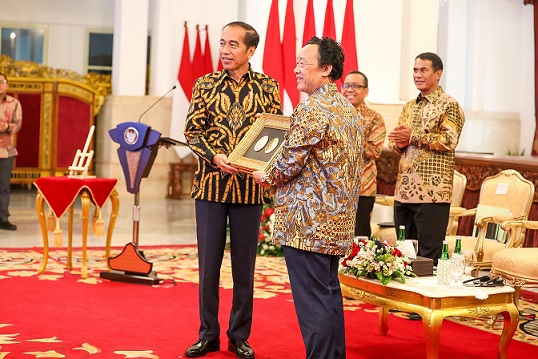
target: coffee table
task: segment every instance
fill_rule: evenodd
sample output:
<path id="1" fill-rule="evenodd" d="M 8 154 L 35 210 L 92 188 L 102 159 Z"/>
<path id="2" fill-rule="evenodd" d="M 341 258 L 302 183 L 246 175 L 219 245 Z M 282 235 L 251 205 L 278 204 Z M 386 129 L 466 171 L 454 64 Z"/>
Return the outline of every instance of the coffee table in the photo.
<path id="1" fill-rule="evenodd" d="M 497 358 L 506 358 L 508 346 L 516 330 L 519 319 L 519 313 L 513 301 L 514 288 L 508 286 L 452 289 L 438 286 L 434 276 L 426 277 L 408 278 L 405 284 L 392 280 L 387 286 L 383 286 L 379 281 L 359 278 L 345 274 L 339 274 L 343 295 L 379 306 L 379 329 L 382 335 L 386 335 L 388 331 L 388 319 L 389 309 L 421 314 L 426 342 L 426 351 L 428 359 L 438 358 L 440 334 L 442 322 L 445 317 L 456 316 L 484 318 L 499 314 L 504 318 L 504 325 L 497 351 Z M 484 299 L 478 299 L 477 296 L 482 298 L 488 296 Z"/>

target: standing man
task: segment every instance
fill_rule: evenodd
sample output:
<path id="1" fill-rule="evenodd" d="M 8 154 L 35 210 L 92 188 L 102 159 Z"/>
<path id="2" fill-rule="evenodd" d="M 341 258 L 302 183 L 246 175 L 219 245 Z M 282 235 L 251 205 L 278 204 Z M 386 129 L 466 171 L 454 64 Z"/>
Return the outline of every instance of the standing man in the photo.
<path id="1" fill-rule="evenodd" d="M 377 187 L 377 169 L 375 161 L 381 156 L 386 133 L 385 123 L 381 115 L 377 112 L 367 107 L 365 99 L 369 92 L 368 79 L 365 74 L 359 71 L 351 71 L 345 78 L 342 88 L 342 93 L 360 113 L 364 120 L 364 147 L 359 202 L 356 217 L 355 230 L 354 235 L 371 237 L 371 226 L 370 222 L 372 211 L 374 206 Z"/>
<path id="2" fill-rule="evenodd" d="M 404 106 L 397 125 L 388 136 L 390 148 L 401 155 L 395 190 L 394 217 L 396 229 L 405 224 L 407 238 L 416 238 L 418 242 L 418 255 L 433 259 L 435 264 L 440 257 L 447 227 L 452 193 L 455 158 L 455 151 L 465 119 L 463 111 L 455 99 L 445 93 L 439 83 L 443 70 L 443 62 L 437 54 L 427 52 L 416 56 L 413 72 L 414 83 L 420 92 L 417 98 L 410 101 Z"/>
<path id="3" fill-rule="evenodd" d="M 310 96 L 296 107 L 290 119 L 290 129 L 286 136 L 280 153 L 271 164 L 267 173 L 260 171 L 252 173 L 258 183 L 276 187 L 275 202 L 275 221 L 273 243 L 283 246 L 295 307 L 306 350 L 306 358 L 345 358 L 345 339 L 342 295 L 338 278 L 339 257 L 351 253 L 355 218 L 359 194 L 362 153 L 362 118 L 356 110 L 339 92 L 334 82 L 342 77 L 344 56 L 341 47 L 334 39 L 314 37 L 300 50 L 295 69 L 298 89 Z"/>
<path id="4" fill-rule="evenodd" d="M 253 27 L 243 22 L 232 22 L 223 27 L 218 54 L 225 70 L 203 76 L 196 81 L 186 121 L 184 133 L 190 148 L 198 157 L 198 168 L 193 181 L 192 196 L 195 200 L 199 270 L 199 303 L 200 317 L 199 340 L 185 351 L 186 357 L 200 357 L 220 349 L 220 325 L 218 320 L 220 271 L 226 240 L 228 222 L 230 231 L 231 262 L 233 277 L 233 300 L 227 333 L 228 339 L 228 350 L 240 358 L 254 358 L 254 352 L 247 341 L 251 331 L 253 302 L 254 272 L 259 228 L 263 204 L 270 201 L 268 191 L 256 184 L 252 176 L 241 173 L 231 166 L 228 157 L 256 120 L 255 115 L 259 113 L 282 114 L 278 83 L 270 77 L 253 71 L 248 61 L 254 54 L 259 41 L 259 35 Z"/>
<path id="5" fill-rule="evenodd" d="M 18 153 L 13 144 L 15 135 L 20 129 L 22 125 L 22 108 L 19 100 L 11 96 L 7 95 L 8 85 L 8 81 L 7 77 L 4 73 L 0 73 L 0 229 L 7 230 L 16 230 L 17 226 L 9 222 L 10 186 L 10 181 L 14 162 L 14 158 Z"/>

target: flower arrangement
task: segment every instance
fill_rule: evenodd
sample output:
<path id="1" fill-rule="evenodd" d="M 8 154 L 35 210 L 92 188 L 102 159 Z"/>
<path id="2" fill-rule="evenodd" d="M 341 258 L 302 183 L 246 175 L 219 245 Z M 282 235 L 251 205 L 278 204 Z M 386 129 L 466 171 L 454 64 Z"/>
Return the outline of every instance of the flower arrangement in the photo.
<path id="1" fill-rule="evenodd" d="M 261 222 L 259 232 L 259 238 L 257 250 L 257 254 L 264 256 L 283 256 L 283 250 L 281 246 L 272 243 L 272 237 L 274 225 L 274 213 L 273 202 L 264 205 L 261 218 Z"/>
<path id="2" fill-rule="evenodd" d="M 357 238 L 354 241 L 351 255 L 343 259 L 341 266 L 340 273 L 352 274 L 357 277 L 362 276 L 371 279 L 378 279 L 383 285 L 387 285 L 392 279 L 398 279 L 404 284 L 406 280 L 406 276 L 414 276 L 410 259 L 403 255 L 401 251 L 377 239 Z"/>

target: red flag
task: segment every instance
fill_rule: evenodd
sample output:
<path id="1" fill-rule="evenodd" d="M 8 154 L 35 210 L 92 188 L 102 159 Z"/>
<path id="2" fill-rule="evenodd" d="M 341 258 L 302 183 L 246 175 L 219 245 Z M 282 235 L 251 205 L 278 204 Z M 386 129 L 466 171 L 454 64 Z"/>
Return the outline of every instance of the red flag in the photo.
<path id="1" fill-rule="evenodd" d="M 205 74 L 204 69 L 204 61 L 202 53 L 202 49 L 200 36 L 199 25 L 196 25 L 196 29 L 197 33 L 194 53 L 193 56 L 192 66 L 193 76 L 193 80 L 197 79 Z"/>
<path id="2" fill-rule="evenodd" d="M 178 80 L 188 100 L 190 101 L 192 94 L 193 81 L 191 69 L 190 53 L 190 49 L 188 33 L 187 22 L 185 22 L 184 26 L 185 30 L 183 46 L 182 55 L 179 69 L 178 74 Z"/>
<path id="3" fill-rule="evenodd" d="M 282 46 L 283 58 L 284 87 L 294 108 L 299 103 L 299 92 L 297 89 L 296 77 L 294 71 L 296 60 L 296 37 L 295 22 L 293 6 L 293 0 L 288 0 L 287 5 Z"/>
<path id="4" fill-rule="evenodd" d="M 341 45 L 343 49 L 345 57 L 344 68 L 343 76 L 341 80 L 343 81 L 344 77 L 351 71 L 358 70 L 358 63 L 356 43 L 354 17 L 353 0 L 347 0 L 343 26 Z"/>
<path id="5" fill-rule="evenodd" d="M 209 37 L 208 30 L 208 25 L 205 26 L 206 35 L 204 52 L 203 56 L 204 62 L 204 73 L 212 73 L 213 71 L 212 57 L 211 53 Z"/>
<path id="6" fill-rule="evenodd" d="M 333 5 L 333 0 L 328 0 L 326 10 L 323 31 L 323 36 L 332 38 L 336 40 L 336 32 L 334 16 Z"/>
<path id="7" fill-rule="evenodd" d="M 264 47 L 263 65 L 264 73 L 276 80 L 280 85 L 280 97 L 283 98 L 284 84 L 284 76 L 282 51 L 282 47 L 280 39 L 279 12 L 278 9 L 278 0 L 272 0 L 271 10 L 270 11 L 266 36 L 265 49 Z"/>
<path id="8" fill-rule="evenodd" d="M 313 0 L 308 0 L 306 11 L 304 27 L 303 36 L 302 46 L 305 46 L 308 41 L 309 40 L 313 37 L 316 36 L 315 19 L 314 11 L 313 6 Z"/>

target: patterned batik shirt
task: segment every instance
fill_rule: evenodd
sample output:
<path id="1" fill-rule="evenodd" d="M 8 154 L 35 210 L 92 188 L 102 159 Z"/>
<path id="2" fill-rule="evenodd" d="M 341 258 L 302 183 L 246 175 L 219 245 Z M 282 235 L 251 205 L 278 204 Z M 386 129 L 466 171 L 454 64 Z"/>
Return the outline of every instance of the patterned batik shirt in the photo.
<path id="1" fill-rule="evenodd" d="M 420 95 L 406 104 L 402 110 L 398 123 L 407 125 L 413 128 L 409 146 L 399 150 L 393 142 L 389 142 L 389 146 L 392 150 L 401 154 L 395 192 L 395 200 L 404 203 L 450 203 L 452 198 L 453 177 L 455 162 L 455 151 L 465 119 L 463 111 L 455 99 L 443 92 L 442 88 L 438 87 L 435 91 L 424 97 Z"/>
<path id="2" fill-rule="evenodd" d="M 356 107 L 364 119 L 364 148 L 362 170 L 361 179 L 360 196 L 366 196 L 375 197 L 377 192 L 377 168 L 375 162 L 381 155 L 386 134 L 386 130 L 385 123 L 381 115 L 377 112 L 367 107 L 367 105 L 363 103 Z"/>
<path id="3" fill-rule="evenodd" d="M 5 132 L 0 132 L 0 158 L 5 158 L 17 156 L 18 153 L 13 144 L 15 135 L 20 129 L 22 125 L 22 108 L 19 100 L 11 96 L 6 95 L 3 100 L 0 100 L 0 122 L 5 122 L 9 125 L 9 129 Z"/>
<path id="4" fill-rule="evenodd" d="M 226 203 L 255 204 L 267 203 L 270 199 L 269 192 L 257 184 L 252 176 L 240 172 L 233 175 L 223 172 L 211 162 L 216 154 L 224 154 L 228 157 L 257 119 L 254 115 L 263 113 L 282 114 L 278 83 L 271 78 L 263 74 L 257 73 L 250 69 L 238 83 L 228 75 L 226 70 L 206 75 L 198 79 L 195 84 L 189 110 L 187 116 L 184 134 L 190 148 L 198 157 L 198 169 L 194 176 L 191 197 L 197 199 Z"/>
<path id="5" fill-rule="evenodd" d="M 351 250 L 359 192 L 362 155 L 362 120 L 360 115 L 347 99 L 340 94 L 335 84 L 331 83 L 319 88 L 308 98 L 298 104 L 290 118 L 290 130 L 286 135 L 280 152 L 271 163 L 265 177 L 266 181 L 276 187 L 275 202 L 275 220 L 273 242 L 279 245 L 285 245 L 303 250 L 332 255 L 346 255 Z"/>

